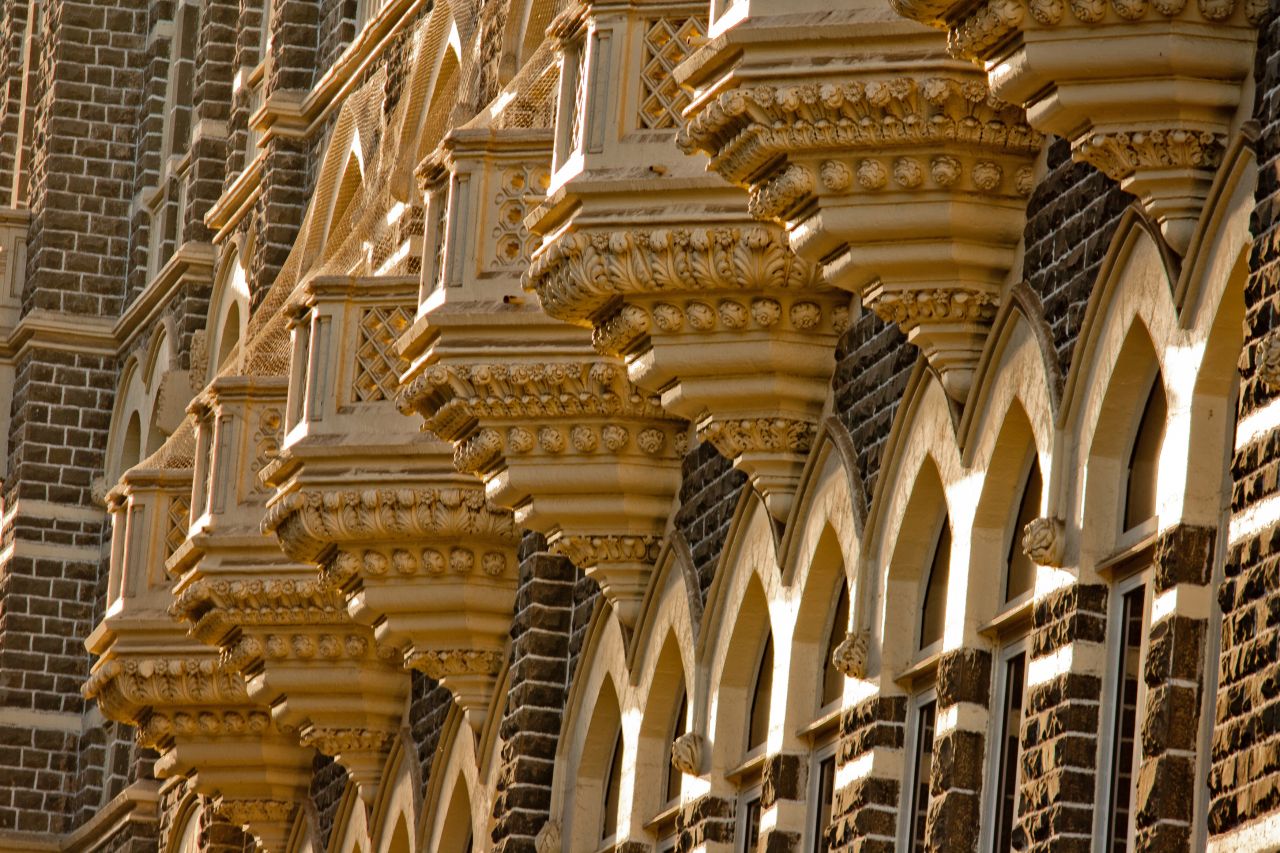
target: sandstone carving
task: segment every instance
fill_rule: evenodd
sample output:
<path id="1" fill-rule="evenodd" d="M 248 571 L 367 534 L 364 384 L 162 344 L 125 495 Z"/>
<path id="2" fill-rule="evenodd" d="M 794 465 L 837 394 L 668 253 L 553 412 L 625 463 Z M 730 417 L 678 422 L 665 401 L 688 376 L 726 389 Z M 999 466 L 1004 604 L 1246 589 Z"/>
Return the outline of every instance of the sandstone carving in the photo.
<path id="1" fill-rule="evenodd" d="M 1043 517 L 1035 519 L 1027 524 L 1023 531 L 1022 546 L 1025 553 L 1036 564 L 1051 567 L 1062 567 L 1064 562 L 1065 540 L 1065 525 L 1060 519 Z"/>
<path id="2" fill-rule="evenodd" d="M 871 640 L 870 629 L 864 629 L 848 632 L 832 652 L 832 664 L 848 678 L 866 679 Z"/>
<path id="3" fill-rule="evenodd" d="M 700 734 L 693 732 L 686 732 L 675 739 L 672 744 L 671 751 L 671 764 L 683 774 L 691 776 L 701 776 L 706 746 L 705 738 Z"/>
<path id="4" fill-rule="evenodd" d="M 562 853 L 562 834 L 560 822 L 553 818 L 546 821 L 535 837 L 535 848 L 538 853 Z"/>
<path id="5" fill-rule="evenodd" d="M 1260 381 L 1274 389 L 1280 389 L 1280 332 L 1272 331 L 1264 336 L 1258 343 L 1255 352 L 1255 375 Z"/>

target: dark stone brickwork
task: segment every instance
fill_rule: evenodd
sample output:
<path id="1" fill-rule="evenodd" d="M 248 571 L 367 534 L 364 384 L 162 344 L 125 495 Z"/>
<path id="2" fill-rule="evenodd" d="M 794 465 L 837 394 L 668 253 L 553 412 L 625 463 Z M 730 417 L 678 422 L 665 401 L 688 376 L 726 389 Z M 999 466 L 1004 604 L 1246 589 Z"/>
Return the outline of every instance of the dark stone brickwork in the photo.
<path id="1" fill-rule="evenodd" d="M 1219 601 L 1223 613 L 1222 646 L 1211 758 L 1209 829 L 1213 835 L 1228 832 L 1247 822 L 1280 811 L 1280 714 L 1276 713 L 1280 679 L 1280 593 L 1274 580 L 1280 572 L 1280 525 L 1271 524 L 1229 545 Z M 1280 11 L 1273 1 L 1260 29 L 1255 76 L 1256 96 L 1254 116 L 1261 126 L 1256 149 L 1259 171 L 1251 228 L 1254 238 L 1245 293 L 1244 347 L 1240 362 L 1239 414 L 1242 418 L 1272 403 L 1280 396 L 1280 390 L 1265 384 L 1256 373 L 1255 347 L 1265 335 L 1280 329 Z M 1280 431 L 1272 430 L 1235 451 L 1232 461 L 1232 513 L 1240 513 L 1276 494 L 1280 465 Z"/>
<path id="2" fill-rule="evenodd" d="M 418 671 L 412 671 L 411 676 L 411 688 L 409 718 L 411 734 L 419 765 L 420 781 L 424 789 L 429 782 L 443 727 L 452 702 L 452 696 L 448 689 Z"/>
<path id="3" fill-rule="evenodd" d="M 734 803 L 728 799 L 707 794 L 684 805 L 677 816 L 677 853 L 689 853 L 702 845 L 710 843 L 730 844 L 734 842 L 735 820 Z"/>
<path id="4" fill-rule="evenodd" d="M 0 203 L 9 204 L 20 141 L 18 137 L 23 106 L 21 98 L 23 75 L 24 36 L 28 27 L 29 3 L 22 0 L 4 0 L 0 5 L 0 112 Z"/>
<path id="5" fill-rule="evenodd" d="M 847 429 L 857 451 L 857 464 L 864 488 L 863 505 L 869 507 L 881 463 L 881 454 L 918 355 L 895 324 L 886 324 L 869 311 L 864 311 L 838 342 L 833 386 L 835 414 Z"/>
<path id="6" fill-rule="evenodd" d="M 324 69 L 330 68 L 354 38 L 356 33 L 355 21 L 357 10 L 357 0 L 320 0 L 317 57 L 317 68 Z"/>
<path id="7" fill-rule="evenodd" d="M 316 831 L 321 849 L 328 849 L 336 818 L 339 805 L 348 780 L 348 772 L 331 757 L 317 753 L 313 765 L 313 776 L 309 796 L 315 809 L 317 822 Z"/>
<path id="8" fill-rule="evenodd" d="M 1021 735 L 1021 790 L 1015 844 L 1032 853 L 1089 850 L 1094 806 L 1101 681 L 1095 676 L 1068 672 L 1029 687 L 1024 700 L 1024 717 Z M 1077 584 L 1057 590 L 1034 603 L 1029 661 L 1045 657 L 1073 642 L 1102 643 L 1105 637 L 1108 591 L 1107 586 Z"/>
<path id="9" fill-rule="evenodd" d="M 548 819 L 555 755 L 567 696 L 570 648 L 580 574 L 568 560 L 548 554 L 544 538 L 528 532 L 520 545 L 520 577 L 513 623 L 509 676 L 509 691 L 500 730 L 503 743 L 493 812 L 492 849 L 495 853 L 534 853 L 534 838 Z"/>
<path id="10" fill-rule="evenodd" d="M 685 539 L 690 549 L 703 601 L 714 577 L 715 568 L 725 543 L 737 504 L 748 484 L 746 475 L 732 467 L 731 461 L 722 456 L 709 442 L 696 444 L 684 457 L 679 499 L 679 505 L 674 522 L 677 529 Z"/>
<path id="11" fill-rule="evenodd" d="M 894 853 L 901 785 L 898 780 L 870 775 L 836 790 L 831 825 L 827 828 L 829 848 L 833 853 Z M 842 767 L 877 749 L 900 751 L 904 749 L 907 700 L 902 696 L 870 698 L 842 712 L 837 763 Z"/>
<path id="12" fill-rule="evenodd" d="M 931 797 L 926 820 L 926 844 L 929 850 L 965 853 L 977 850 L 978 835 L 972 829 L 980 824 L 986 742 L 985 731 L 951 729 L 936 736 L 930 784 Z M 977 649 L 961 649 L 944 653 L 939 661 L 937 675 L 937 708 L 941 711 L 962 703 L 984 707 L 989 707 L 992 666 L 991 653 Z"/>
<path id="13" fill-rule="evenodd" d="M 1054 137 L 1048 148 L 1048 173 L 1035 190 L 1028 204 L 1025 240 L 1024 277 L 1043 304 L 1046 320 L 1050 327 L 1062 377 L 1068 373 L 1074 348 L 1101 263 L 1108 249 L 1121 215 L 1133 199 L 1116 184 L 1090 165 L 1072 162 L 1069 142 Z"/>

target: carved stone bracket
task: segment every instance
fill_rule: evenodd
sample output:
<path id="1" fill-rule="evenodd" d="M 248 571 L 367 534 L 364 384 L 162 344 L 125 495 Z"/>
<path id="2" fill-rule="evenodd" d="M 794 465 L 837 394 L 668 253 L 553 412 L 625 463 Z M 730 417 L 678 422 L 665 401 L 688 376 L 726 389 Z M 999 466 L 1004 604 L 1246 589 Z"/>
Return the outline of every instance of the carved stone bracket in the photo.
<path id="1" fill-rule="evenodd" d="M 1075 158 L 1094 165 L 1135 195 L 1160 226 L 1173 250 L 1185 253 L 1222 155 L 1226 136 L 1240 99 L 1242 83 L 1252 72 L 1254 30 L 1267 9 L 1262 0 L 1228 0 L 1190 3 L 1179 0 L 984 0 L 978 3 L 937 0 L 890 0 L 901 15 L 947 30 L 951 53 L 983 65 L 995 95 L 1026 107 L 1032 126 L 1071 139 Z"/>
<path id="2" fill-rule="evenodd" d="M 1065 524 L 1061 519 L 1041 517 L 1033 520 L 1026 525 L 1023 532 L 1022 547 L 1027 557 L 1037 564 L 1048 567 L 1063 567 L 1065 559 Z"/>
<path id="3" fill-rule="evenodd" d="M 854 632 L 848 632 L 832 652 L 832 662 L 839 671 L 848 678 L 863 679 L 867 678 L 867 668 L 869 659 L 871 636 L 869 629 L 864 629 Z"/>
<path id="4" fill-rule="evenodd" d="M 855 293 L 881 318 L 896 323 L 923 350 L 951 397 L 962 400 L 966 395 L 1022 231 L 1025 204 L 1032 187 L 1032 164 L 1043 140 L 1026 123 L 1022 111 L 991 96 L 981 72 L 945 57 L 942 39 L 923 38 L 918 26 L 886 20 L 869 28 L 865 13 L 834 13 L 817 26 L 798 15 L 749 19 L 688 61 L 678 72 L 697 92 L 677 141 L 685 151 L 710 155 L 709 168 L 749 191 L 751 215 L 785 226 L 792 250 L 818 267 L 825 281 Z M 811 54 L 824 60 L 794 62 L 794 56 Z M 728 74 L 723 67 L 729 56 L 737 56 Z"/>
<path id="5" fill-rule="evenodd" d="M 448 357 L 449 332 L 444 330 L 437 361 L 424 365 L 402 395 L 402 408 L 423 414 L 431 431 L 455 443 L 454 462 L 459 471 L 480 476 L 493 503 L 513 508 L 517 523 L 548 534 L 553 550 L 568 557 L 598 580 L 624 625 L 633 625 L 677 487 L 687 425 L 664 412 L 657 400 L 631 386 L 622 363 L 591 351 L 580 330 L 562 325 L 567 339 L 554 360 L 523 354 L 513 345 L 507 361 Z"/>
<path id="6" fill-rule="evenodd" d="M 848 297 L 818 281 L 814 268 L 792 254 L 780 229 L 770 225 L 742 223 L 724 226 L 631 228 L 626 231 L 576 231 L 551 240 L 536 255 L 526 283 L 553 317 L 593 325 L 593 344 L 599 351 L 624 358 L 630 378 L 641 388 L 660 394 L 663 407 L 696 423 L 700 435 L 749 474 L 776 518 L 785 518 L 829 384 L 836 338 L 849 326 Z"/>
<path id="7" fill-rule="evenodd" d="M 672 744 L 670 761 L 673 766 L 683 774 L 691 776 L 700 776 L 703 771 L 704 761 L 707 749 L 706 739 L 701 735 L 695 732 L 686 732 L 678 737 Z"/>

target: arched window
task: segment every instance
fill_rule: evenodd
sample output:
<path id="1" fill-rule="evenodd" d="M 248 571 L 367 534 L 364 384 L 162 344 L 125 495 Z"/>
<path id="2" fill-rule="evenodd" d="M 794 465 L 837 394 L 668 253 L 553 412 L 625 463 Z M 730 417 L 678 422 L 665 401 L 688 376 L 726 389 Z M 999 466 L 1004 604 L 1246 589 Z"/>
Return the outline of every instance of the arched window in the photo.
<path id="1" fill-rule="evenodd" d="M 925 586 L 922 607 L 919 647 L 923 649 L 941 641 L 944 633 L 948 590 L 951 544 L 951 531 L 948 517 L 944 515 L 935 545 L 931 563 Z"/>
<path id="2" fill-rule="evenodd" d="M 663 797 L 663 801 L 669 804 L 680 797 L 681 781 L 681 772 L 672 762 L 668 760 Z M 682 690 L 677 712 L 671 727 L 672 733 L 670 739 L 671 744 L 687 732 L 687 714 L 688 708 L 687 695 Z"/>
<path id="3" fill-rule="evenodd" d="M 1031 591 L 1034 587 L 1036 568 L 1021 546 L 1022 530 L 1039 515 L 1043 488 L 1041 473 L 1037 460 L 1033 458 L 1031 466 L 1024 482 L 1016 518 L 1010 536 L 1004 599 L 1007 603 Z"/>
<path id="4" fill-rule="evenodd" d="M 767 739 L 769 725 L 770 707 L 772 703 L 773 651 L 771 633 L 766 638 L 757 669 L 750 709 L 747 744 L 747 752 L 763 748 Z"/>
<path id="5" fill-rule="evenodd" d="M 843 640 L 848 630 L 849 616 L 849 600 L 847 588 L 843 581 L 839 585 L 839 592 L 829 631 L 822 667 L 823 678 L 820 705 L 826 707 L 838 701 L 843 695 L 844 677 L 834 662 L 834 653 L 837 647 Z"/>
<path id="6" fill-rule="evenodd" d="M 1164 438 L 1167 413 L 1167 402 L 1161 377 L 1157 374 L 1146 400 L 1129 456 L 1124 517 L 1124 530 L 1128 531 L 1138 526 L 1156 514 L 1156 505 L 1159 458 Z"/>
<path id="7" fill-rule="evenodd" d="M 605 840 L 615 837 L 618 827 L 618 814 L 622 774 L 623 742 L 621 730 L 616 735 L 605 783 L 600 840 Z"/>
<path id="8" fill-rule="evenodd" d="M 229 309 L 222 325 L 214 367 L 215 371 L 222 368 L 234 350 L 239 341 L 240 325 L 240 315 L 238 303 L 233 303 Z"/>
<path id="9" fill-rule="evenodd" d="M 136 465 L 141 459 L 141 422 L 139 413 L 134 411 L 129 420 L 121 447 L 120 471 L 123 472 Z"/>
<path id="10" fill-rule="evenodd" d="M 177 841 L 169 849 L 176 853 L 200 853 L 200 842 L 199 833 L 203 810 L 198 805 L 190 809 L 182 826 L 180 834 L 176 835 Z"/>

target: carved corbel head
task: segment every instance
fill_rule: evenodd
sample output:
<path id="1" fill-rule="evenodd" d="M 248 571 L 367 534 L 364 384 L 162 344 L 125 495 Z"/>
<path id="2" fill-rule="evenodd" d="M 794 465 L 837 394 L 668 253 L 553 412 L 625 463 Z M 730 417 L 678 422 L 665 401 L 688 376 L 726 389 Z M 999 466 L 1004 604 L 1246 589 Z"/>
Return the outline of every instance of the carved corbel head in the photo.
<path id="1" fill-rule="evenodd" d="M 706 738 L 695 732 L 686 732 L 675 739 L 671 748 L 671 764 L 683 774 L 696 777 L 701 775 L 703 771 L 704 761 L 707 751 L 706 746 Z"/>
<path id="2" fill-rule="evenodd" d="M 871 637 L 870 629 L 865 628 L 858 631 L 849 631 L 832 652 L 832 664 L 848 678 L 866 679 Z"/>
<path id="3" fill-rule="evenodd" d="M 1065 523 L 1057 518 L 1042 517 L 1033 520 L 1024 527 L 1022 545 L 1025 554 L 1035 563 L 1043 566 L 1059 568 L 1064 565 L 1065 549 Z"/>

